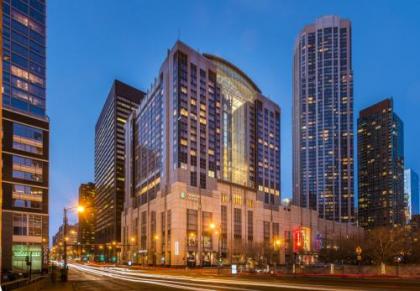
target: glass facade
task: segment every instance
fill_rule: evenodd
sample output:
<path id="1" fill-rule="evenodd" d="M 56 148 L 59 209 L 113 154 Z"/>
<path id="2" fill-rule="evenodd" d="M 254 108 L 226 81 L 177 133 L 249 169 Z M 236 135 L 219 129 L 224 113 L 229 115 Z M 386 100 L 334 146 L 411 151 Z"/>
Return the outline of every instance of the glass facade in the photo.
<path id="1" fill-rule="evenodd" d="M 386 226 L 401 225 L 405 223 L 404 172 L 404 151 L 403 124 L 399 117 L 393 112 L 393 103 L 392 99 L 385 99 L 385 100 L 365 109 L 360 112 L 358 120 L 358 173 L 359 195 L 359 204 L 358 217 L 360 226 L 368 228 L 379 226 Z"/>
<path id="2" fill-rule="evenodd" d="M 404 174 L 404 192 L 406 197 L 407 209 L 407 219 L 411 219 L 413 215 L 420 215 L 420 205 L 419 176 L 414 170 L 410 169 L 405 169 Z"/>
<path id="3" fill-rule="evenodd" d="M 3 16 L 3 105 L 8 108 L 38 116 L 44 117 L 46 112 L 45 75 L 46 56 L 45 49 L 46 42 L 45 31 L 45 2 L 42 0 L 33 0 L 29 1 L 19 0 L 5 0 L 2 8 Z"/>
<path id="4" fill-rule="evenodd" d="M 160 182 L 163 164 L 163 111 L 163 104 L 162 83 L 160 82 L 153 94 L 147 97 L 140 109 L 136 118 L 134 130 L 134 136 L 135 140 L 134 144 L 135 190 L 137 194 L 137 205 L 142 205 L 155 198 L 158 190 L 160 189 Z"/>
<path id="5" fill-rule="evenodd" d="M 354 220 L 353 151 L 353 91 L 351 49 L 351 25 L 349 21 L 341 19 L 335 16 L 327 16 L 317 20 L 315 24 L 307 26 L 300 34 L 296 42 L 294 55 L 293 114 L 293 191 L 294 203 L 302 207 L 317 209 L 321 218 L 345 222 Z"/>
<path id="6" fill-rule="evenodd" d="M 25 249 L 27 254 L 31 255 L 34 270 L 39 270 L 46 267 L 48 262 L 48 254 L 45 250 L 48 244 L 48 193 L 49 175 L 48 171 L 49 155 L 49 122 L 46 112 L 46 6 L 45 0 L 3 0 L 2 5 L 2 78 L 3 116 L 2 123 L 3 139 L 2 143 L 3 149 L 2 157 L 3 163 L 3 198 L 2 203 L 3 213 L 2 221 L 12 221 L 12 224 L 2 224 L 2 250 L 11 249 L 10 240 L 13 245 L 12 251 L 2 253 L 2 270 L 20 271 L 26 269 L 26 265 L 22 268 L 23 261 L 21 255 Z"/>
<path id="7" fill-rule="evenodd" d="M 115 80 L 100 114 L 95 129 L 95 173 L 96 195 L 95 199 L 96 207 L 96 221 L 95 238 L 98 243 L 105 243 L 115 241 L 120 241 L 121 233 L 121 213 L 123 208 L 125 180 L 125 125 L 129 116 L 138 106 L 144 95 L 142 91 L 116 80 Z"/>
<path id="8" fill-rule="evenodd" d="M 32 261 L 32 270 L 37 271 L 41 270 L 42 262 L 42 246 L 39 244 L 26 244 L 23 243 L 19 244 L 13 244 L 12 249 L 12 257 L 13 267 L 16 271 L 25 272 L 27 271 L 27 257 Z"/>

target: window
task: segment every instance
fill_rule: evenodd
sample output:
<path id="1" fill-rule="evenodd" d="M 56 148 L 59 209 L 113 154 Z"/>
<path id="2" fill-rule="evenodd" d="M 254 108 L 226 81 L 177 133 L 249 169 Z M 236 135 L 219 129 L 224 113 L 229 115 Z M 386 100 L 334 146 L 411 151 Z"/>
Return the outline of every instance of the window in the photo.
<path id="1" fill-rule="evenodd" d="M 221 236 L 222 234 L 221 241 L 222 249 L 225 250 L 227 249 L 227 210 L 227 206 L 223 205 L 221 207 Z"/>
<path id="2" fill-rule="evenodd" d="M 27 234 L 27 218 L 25 214 L 13 214 L 13 234 L 16 235 L 26 236 Z"/>
<path id="3" fill-rule="evenodd" d="M 192 232 L 197 232 L 198 228 L 198 211 L 196 210 L 191 209 L 187 209 L 187 231 Z"/>
<path id="4" fill-rule="evenodd" d="M 187 232 L 188 242 L 188 246 L 193 247 L 191 246 L 196 246 L 197 241 L 198 221 L 198 211 L 196 210 L 191 209 L 187 209 Z"/>
<path id="5" fill-rule="evenodd" d="M 146 249 L 147 231 L 147 211 L 143 211 L 141 215 L 141 247 L 142 249 Z"/>
<path id="6" fill-rule="evenodd" d="M 13 156 L 13 178 L 17 178 L 27 180 L 38 182 L 42 182 L 43 178 L 42 176 L 43 174 L 42 162 L 31 159 L 18 156 Z"/>
<path id="7" fill-rule="evenodd" d="M 190 182 L 191 186 L 192 186 L 196 187 L 197 185 L 197 173 L 195 172 L 191 172 L 190 175 Z"/>
<path id="8" fill-rule="evenodd" d="M 15 207 L 26 208 L 37 209 L 41 209 L 41 202 L 37 201 L 26 200 L 20 199 L 12 199 L 13 206 Z"/>
<path id="9" fill-rule="evenodd" d="M 253 241 L 253 211 L 249 210 L 248 213 L 248 241 Z"/>
<path id="10" fill-rule="evenodd" d="M 18 244 L 13 244 L 12 249 L 12 264 L 13 270 L 25 271 L 27 270 L 26 259 L 28 256 L 32 256 L 32 270 L 41 270 L 42 260 L 42 252 L 40 244 L 30 244 L 20 243 Z"/>
<path id="11" fill-rule="evenodd" d="M 272 228 L 272 233 L 273 239 L 278 239 L 279 237 L 279 223 L 274 223 L 273 221 Z"/>
<path id="12" fill-rule="evenodd" d="M 223 203 L 227 203 L 229 199 L 228 200 L 228 195 L 226 193 L 222 193 L 221 196 L 221 202 Z"/>
<path id="13" fill-rule="evenodd" d="M 242 205 L 242 198 L 240 194 L 234 194 L 233 197 L 233 201 L 235 205 Z"/>
<path id="14" fill-rule="evenodd" d="M 248 198 L 247 203 L 248 208 L 253 208 L 254 206 L 254 200 L 250 199 L 249 200 Z"/>
<path id="15" fill-rule="evenodd" d="M 263 235 L 264 241 L 265 243 L 269 243 L 270 239 L 270 222 L 264 221 L 263 224 Z"/>
<path id="16" fill-rule="evenodd" d="M 203 247 L 206 249 L 211 249 L 212 245 L 212 237 L 211 233 L 210 224 L 213 223 L 212 218 L 212 213 L 210 212 L 203 211 L 202 214 L 202 231 Z"/>
<path id="17" fill-rule="evenodd" d="M 42 198 L 42 189 L 35 187 L 24 185 L 18 184 L 14 184 L 12 190 L 13 197 L 24 197 L 28 195 L 32 197 Z"/>
<path id="18" fill-rule="evenodd" d="M 241 239 L 242 237 L 242 222 L 241 209 L 235 208 L 234 211 L 234 238 L 237 239 Z"/>
<path id="19" fill-rule="evenodd" d="M 37 215 L 29 215 L 29 236 L 42 236 L 42 217 Z"/>
<path id="20" fill-rule="evenodd" d="M 14 123 L 13 126 L 13 148 L 19 150 L 37 154 L 43 154 L 43 134 L 42 130 L 27 126 L 22 124 Z"/>
<path id="21" fill-rule="evenodd" d="M 200 173 L 200 188 L 205 189 L 206 187 L 206 174 L 204 173 Z"/>
<path id="22" fill-rule="evenodd" d="M 30 215 L 18 213 L 14 213 L 16 214 L 13 214 L 13 234 L 16 235 L 27 236 L 25 235 L 34 236 L 42 236 L 42 216 L 36 215 Z"/>

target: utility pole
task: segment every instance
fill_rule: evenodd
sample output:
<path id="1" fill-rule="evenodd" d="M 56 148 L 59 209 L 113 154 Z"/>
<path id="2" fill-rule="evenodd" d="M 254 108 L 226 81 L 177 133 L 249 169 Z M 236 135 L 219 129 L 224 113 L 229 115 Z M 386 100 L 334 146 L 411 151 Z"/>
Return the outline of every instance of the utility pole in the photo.
<path id="1" fill-rule="evenodd" d="M 65 282 L 67 281 L 67 225 L 68 221 L 67 216 L 67 210 L 68 209 L 64 208 L 63 225 L 63 248 L 64 246 L 63 261 L 64 261 L 63 268 L 64 268 L 62 276 L 62 281 Z"/>

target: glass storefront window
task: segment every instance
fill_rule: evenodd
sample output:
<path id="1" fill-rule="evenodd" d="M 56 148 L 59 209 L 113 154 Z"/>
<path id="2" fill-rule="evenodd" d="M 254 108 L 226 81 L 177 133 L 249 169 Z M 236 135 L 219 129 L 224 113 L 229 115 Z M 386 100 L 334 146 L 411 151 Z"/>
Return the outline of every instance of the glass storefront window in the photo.
<path id="1" fill-rule="evenodd" d="M 26 263 L 26 259 L 32 260 L 32 271 L 41 271 L 42 253 L 41 245 L 35 244 L 34 245 L 28 244 L 13 244 L 12 249 L 12 264 L 13 270 L 18 271 L 25 271 L 26 273 L 27 268 Z"/>

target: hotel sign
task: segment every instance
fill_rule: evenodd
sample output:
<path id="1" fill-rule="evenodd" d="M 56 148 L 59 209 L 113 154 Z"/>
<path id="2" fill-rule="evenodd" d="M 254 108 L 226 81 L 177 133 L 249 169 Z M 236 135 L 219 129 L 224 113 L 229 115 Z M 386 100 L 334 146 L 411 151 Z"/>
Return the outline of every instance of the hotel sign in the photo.
<path id="1" fill-rule="evenodd" d="M 180 194 L 180 198 L 186 200 L 197 201 L 199 200 L 199 196 L 196 194 L 189 193 L 185 192 L 181 192 Z"/>

